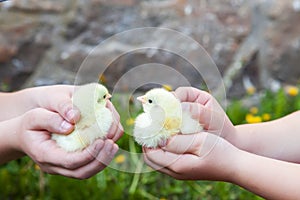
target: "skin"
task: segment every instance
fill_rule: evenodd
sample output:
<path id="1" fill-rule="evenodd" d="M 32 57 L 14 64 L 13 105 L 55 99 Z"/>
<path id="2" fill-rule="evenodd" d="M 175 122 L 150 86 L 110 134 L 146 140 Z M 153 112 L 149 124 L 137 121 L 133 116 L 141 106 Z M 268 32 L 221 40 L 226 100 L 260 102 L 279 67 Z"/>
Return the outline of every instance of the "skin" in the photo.
<path id="1" fill-rule="evenodd" d="M 183 102 L 183 109 L 190 110 L 195 118 L 205 127 L 205 131 L 192 135 L 177 135 L 173 137 L 168 141 L 167 145 L 161 148 L 151 149 L 144 148 L 144 158 L 146 163 L 153 168 L 161 172 L 181 180 L 203 180 L 224 181 L 233 183 L 245 188 L 250 191 L 267 199 L 297 199 L 300 195 L 299 189 L 300 183 L 300 149 L 299 145 L 300 137 L 300 127 L 296 125 L 300 118 L 300 111 L 294 113 L 280 119 L 269 122 L 254 124 L 249 124 L 233 126 L 221 107 L 211 95 L 203 91 L 188 87 L 189 88 L 179 88 L 175 91 L 175 95 Z"/>
<path id="2" fill-rule="evenodd" d="M 31 88 L 12 93 L 0 93 L 0 108 L 1 112 L 0 125 L 0 137 L 6 139 L 0 141 L 0 164 L 2 164 L 27 155 L 44 171 L 51 174 L 56 174 L 79 179 L 85 179 L 90 177 L 104 169 L 110 162 L 118 150 L 118 146 L 114 143 L 122 136 L 123 132 L 119 115 L 109 100 L 106 106 L 112 111 L 114 118 L 114 122 L 110 129 L 106 140 L 97 140 L 91 145 L 82 151 L 78 152 L 66 152 L 57 146 L 55 142 L 51 139 L 51 133 L 68 134 L 74 129 L 74 124 L 80 120 L 80 113 L 72 104 L 71 98 L 74 90 L 74 86 L 68 86 L 58 85 L 56 86 L 51 86 Z"/>

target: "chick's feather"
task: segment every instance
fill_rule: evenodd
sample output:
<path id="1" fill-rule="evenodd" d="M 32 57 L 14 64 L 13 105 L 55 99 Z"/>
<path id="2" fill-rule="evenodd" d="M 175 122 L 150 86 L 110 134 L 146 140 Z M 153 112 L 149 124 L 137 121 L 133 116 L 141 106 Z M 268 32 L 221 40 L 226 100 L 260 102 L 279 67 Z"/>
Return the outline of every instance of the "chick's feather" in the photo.
<path id="1" fill-rule="evenodd" d="M 104 138 L 106 135 L 112 123 L 113 119 L 111 111 L 106 107 L 106 103 L 110 95 L 107 90 L 103 85 L 96 83 L 93 83 L 81 86 L 80 86 L 75 90 L 72 99 L 73 103 L 79 110 L 81 114 L 81 117 L 78 123 L 76 123 L 75 128 L 72 133 L 68 135 L 52 134 L 52 139 L 56 141 L 57 145 L 66 150 L 67 151 L 75 151 L 83 149 L 92 143 L 98 138 Z"/>
<path id="2" fill-rule="evenodd" d="M 149 91 L 143 96 L 138 98 L 143 104 L 144 113 L 141 114 L 136 118 L 135 123 L 133 135 L 137 143 L 146 147 L 150 147 L 154 148 L 160 145 L 165 143 L 168 138 L 175 134 L 179 133 L 186 134 L 190 134 L 202 131 L 202 127 L 197 120 L 193 119 L 189 112 L 182 111 L 181 104 L 179 100 L 170 92 L 164 89 L 160 88 L 156 88 Z"/>

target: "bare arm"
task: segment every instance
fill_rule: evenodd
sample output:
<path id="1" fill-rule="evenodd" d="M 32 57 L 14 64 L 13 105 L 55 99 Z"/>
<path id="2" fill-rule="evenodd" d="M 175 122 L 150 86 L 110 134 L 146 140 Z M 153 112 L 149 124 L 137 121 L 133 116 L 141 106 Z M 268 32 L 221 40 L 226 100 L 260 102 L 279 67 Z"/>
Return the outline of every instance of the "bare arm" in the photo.
<path id="1" fill-rule="evenodd" d="M 31 88 L 26 89 L 15 92 L 9 93 L 0 93 L 0 121 L 7 120 L 19 116 L 32 109 L 37 108 L 44 108 L 49 110 L 58 112 L 67 120 L 72 123 L 78 121 L 80 117 L 79 111 L 75 108 L 73 106 L 71 99 L 72 95 L 74 91 L 74 86 L 60 85 L 56 85 L 54 86 L 47 86 Z"/>
<path id="2" fill-rule="evenodd" d="M 66 134 L 73 130 L 75 122 L 79 120 L 80 116 L 80 112 L 73 107 L 71 99 L 74 86 L 49 86 L 45 87 L 31 88 L 13 93 L 0 93 L 0 164 L 19 158 L 27 154 L 43 171 L 52 174 L 57 174 L 82 179 L 87 178 L 97 173 L 105 168 L 109 164 L 119 147 L 114 142 L 121 137 L 123 132 L 119 115 L 112 104 L 109 101 L 107 106 L 112 112 L 114 116 L 114 121 L 110 129 L 106 140 L 97 140 L 91 145 L 82 151 L 76 152 L 66 152 L 57 146 L 54 140 L 51 139 L 51 133 Z"/>
<path id="3" fill-rule="evenodd" d="M 67 152 L 57 146 L 56 142 L 50 138 L 52 132 L 63 134 L 65 134 L 73 129 L 72 125 L 68 126 L 68 130 L 63 127 L 67 122 L 57 113 L 41 108 L 37 108 L 29 111 L 18 117 L 0 122 L 0 164 L 19 158 L 25 155 L 27 155 L 44 171 L 51 174 L 57 174 L 80 179 L 88 178 L 102 170 L 108 165 L 119 148 L 111 139 L 102 140 L 98 139 L 92 144 L 83 150 L 75 152 Z M 117 125 L 113 125 L 109 134 L 111 138 L 117 140 L 122 135 L 121 130 L 116 128 L 118 123 L 119 122 L 113 122 Z"/>
<path id="4" fill-rule="evenodd" d="M 224 111 L 214 98 L 208 93 L 195 88 L 183 87 L 184 88 L 179 88 L 175 91 L 175 95 L 183 102 L 191 102 L 189 103 L 185 103 L 189 110 L 195 118 L 197 118 L 207 131 L 221 136 L 240 149 L 260 155 L 291 162 L 300 163 L 300 111 L 296 112 L 277 120 L 255 124 L 248 124 L 233 126 L 233 125 Z"/>
<path id="5" fill-rule="evenodd" d="M 1 109 L 0 121 L 2 121 L 13 118 L 20 115 L 33 108 L 36 107 L 36 106 L 26 90 L 10 93 L 0 93 L 0 111 Z"/>
<path id="6" fill-rule="evenodd" d="M 239 148 L 253 153 L 265 156 L 272 158 L 293 162 L 300 163 L 300 111 L 299 111 L 273 121 L 263 123 L 253 124 L 248 124 L 236 126 L 236 132 L 229 137 L 229 141 Z"/>
<path id="7" fill-rule="evenodd" d="M 204 132 L 193 135 L 177 135 L 170 139 L 167 145 L 160 149 L 144 149 L 145 153 L 144 157 L 147 164 L 158 171 L 165 173 L 177 179 L 186 180 L 203 180 L 224 181 L 236 184 L 250 191 L 267 199 L 297 199 L 300 195 L 299 187 L 300 185 L 300 165 L 298 164 L 281 161 L 261 156 L 244 151 L 237 148 L 224 139 L 213 134 Z M 212 149 L 212 144 L 215 144 Z"/>
<path id="8" fill-rule="evenodd" d="M 298 164 L 282 161 L 261 156 L 243 151 L 241 151 L 239 157 L 238 165 L 236 175 L 233 179 L 232 182 L 245 188 L 250 191 L 259 195 L 267 199 L 276 199 L 280 200 L 282 199 L 291 200 L 299 198 L 300 194 L 299 188 L 300 186 L 300 165 Z"/>

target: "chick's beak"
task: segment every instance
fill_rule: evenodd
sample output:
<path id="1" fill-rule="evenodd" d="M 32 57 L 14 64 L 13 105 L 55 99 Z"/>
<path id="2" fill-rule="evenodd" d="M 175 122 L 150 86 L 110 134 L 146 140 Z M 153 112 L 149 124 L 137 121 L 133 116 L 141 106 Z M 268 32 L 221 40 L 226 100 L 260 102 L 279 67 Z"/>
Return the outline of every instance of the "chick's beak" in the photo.
<path id="1" fill-rule="evenodd" d="M 142 104 L 146 103 L 146 99 L 145 96 L 141 96 L 137 97 L 137 100 L 141 102 Z"/>
<path id="2" fill-rule="evenodd" d="M 108 93 L 109 94 L 107 94 L 105 99 L 107 100 L 111 98 L 112 96 L 112 95 Z"/>

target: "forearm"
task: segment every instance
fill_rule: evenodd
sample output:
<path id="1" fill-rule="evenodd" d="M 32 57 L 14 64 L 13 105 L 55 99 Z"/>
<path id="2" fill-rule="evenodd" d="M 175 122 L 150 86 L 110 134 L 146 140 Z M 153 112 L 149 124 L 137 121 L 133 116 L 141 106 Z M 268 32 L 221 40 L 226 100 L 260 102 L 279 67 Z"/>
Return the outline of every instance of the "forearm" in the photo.
<path id="1" fill-rule="evenodd" d="M 276 120 L 268 122 L 255 124 L 248 124 L 236 126 L 236 131 L 232 134 L 228 140 L 233 144 L 239 148 L 252 153 L 291 162 L 300 162 L 300 127 L 299 122 L 300 116 L 300 112 L 296 112 L 283 118 Z"/>
<path id="2" fill-rule="evenodd" d="M 267 199 L 291 199 L 291 200 L 299 198 L 300 194 L 299 188 L 300 186 L 300 165 L 298 164 L 286 162 L 268 158 L 242 151 L 241 150 L 239 158 L 236 164 L 237 169 L 232 182 L 246 189 Z"/>
<path id="3" fill-rule="evenodd" d="M 27 89 L 19 91 L 10 93 L 0 93 L 0 111 L 1 113 L 0 118 L 0 122 L 6 120 L 19 116 L 29 110 L 35 107 L 36 103 L 33 98 L 31 89 Z"/>
<path id="4" fill-rule="evenodd" d="M 0 164 L 6 163 L 7 162 L 21 157 L 25 154 L 21 152 L 18 143 L 18 137 L 17 135 L 18 133 L 16 129 L 16 123 L 17 118 L 9 120 L 0 122 L 0 136 L 1 140 L 0 141 Z"/>

